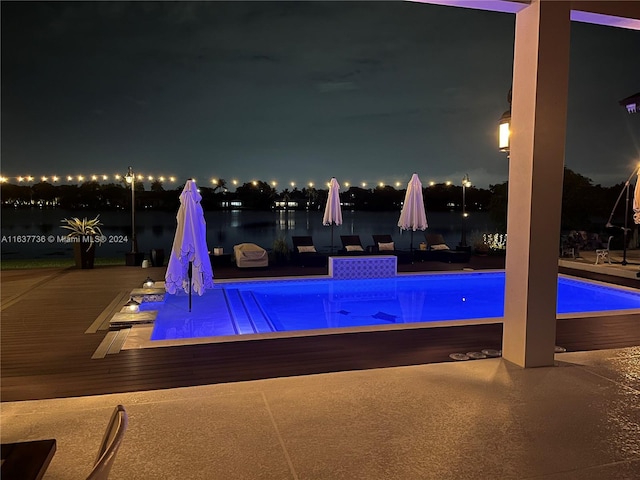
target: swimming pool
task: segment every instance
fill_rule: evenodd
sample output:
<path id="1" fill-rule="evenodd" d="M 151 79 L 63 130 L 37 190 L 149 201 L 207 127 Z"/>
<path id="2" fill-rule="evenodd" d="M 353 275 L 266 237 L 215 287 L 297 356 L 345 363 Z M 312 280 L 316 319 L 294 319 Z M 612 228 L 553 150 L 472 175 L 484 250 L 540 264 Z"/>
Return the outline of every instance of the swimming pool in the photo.
<path id="1" fill-rule="evenodd" d="M 144 309 L 158 311 L 151 337 L 151 341 L 209 337 L 220 337 L 253 334 L 397 325 L 412 325 L 454 320 L 463 321 L 503 317 L 505 273 L 500 272 L 447 273 L 412 275 L 403 275 L 387 278 L 352 280 L 339 280 L 328 278 L 314 278 L 216 282 L 215 287 L 200 297 L 195 296 L 189 313 L 186 295 L 167 295 L 165 302 L 158 304 L 143 304 Z M 558 283 L 558 300 L 557 311 L 559 315 L 572 314 L 576 316 L 598 312 L 640 312 L 640 293 L 634 290 L 560 276 Z"/>

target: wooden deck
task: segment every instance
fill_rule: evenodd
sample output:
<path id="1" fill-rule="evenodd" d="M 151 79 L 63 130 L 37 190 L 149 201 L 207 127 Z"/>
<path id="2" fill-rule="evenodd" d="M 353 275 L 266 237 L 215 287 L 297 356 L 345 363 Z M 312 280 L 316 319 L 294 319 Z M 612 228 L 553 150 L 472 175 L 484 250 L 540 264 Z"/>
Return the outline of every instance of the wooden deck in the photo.
<path id="1" fill-rule="evenodd" d="M 449 353 L 501 348 L 502 324 L 422 329 L 401 331 L 356 333 L 132 350 L 126 350 L 98 359 L 91 358 L 108 331 L 85 333 L 117 296 L 140 286 L 148 275 L 158 280 L 163 278 L 165 269 L 112 266 L 87 270 L 65 269 L 45 269 L 1 271 L 1 402 L 124 392 L 327 372 L 449 361 Z M 558 321 L 558 343 L 570 350 L 585 350 L 640 345 L 640 322 L 631 316 Z M 226 267 L 216 269 L 217 278 L 268 276 L 309 275 L 327 273 L 325 268 L 272 267 L 255 271 Z M 426 262 L 399 267 L 404 271 L 461 269 L 461 265 Z M 502 268 L 502 260 L 474 258 L 470 268 Z"/>

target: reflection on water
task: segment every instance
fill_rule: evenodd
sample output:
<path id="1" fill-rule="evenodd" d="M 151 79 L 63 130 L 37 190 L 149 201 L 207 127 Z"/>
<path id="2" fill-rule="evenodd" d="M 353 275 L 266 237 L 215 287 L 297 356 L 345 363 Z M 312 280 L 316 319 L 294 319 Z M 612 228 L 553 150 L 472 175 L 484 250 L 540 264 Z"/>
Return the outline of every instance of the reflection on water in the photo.
<path id="1" fill-rule="evenodd" d="M 285 211 L 279 211 L 277 217 L 277 222 L 278 228 L 282 231 L 286 231 L 295 229 L 296 222 L 295 215 L 290 214 L 293 212 Z M 306 226 L 308 229 L 308 216 Z"/>
<path id="2" fill-rule="evenodd" d="M 67 232 L 61 228 L 61 220 L 68 217 L 93 218 L 98 214 L 104 225 L 101 231 L 111 240 L 99 247 L 97 254 L 101 257 L 118 257 L 131 250 L 131 217 L 128 211 L 87 212 L 36 209 L 22 210 L 4 209 L 2 213 L 2 259 L 44 258 L 54 255 L 72 255 L 72 246 L 57 240 Z M 255 243 L 269 250 L 278 237 L 285 237 L 291 245 L 291 236 L 312 236 L 317 248 L 328 251 L 331 244 L 331 228 L 322 224 L 323 211 L 221 211 L 205 212 L 207 227 L 207 242 L 210 249 L 221 247 L 228 253 L 232 252 L 234 244 L 249 242 Z M 375 234 L 390 234 L 399 249 L 409 249 L 410 233 L 398 231 L 397 223 L 400 212 L 360 212 L 344 211 L 343 216 L 343 225 L 334 227 L 334 244 L 340 245 L 340 235 L 359 235 L 364 246 L 373 244 L 371 236 Z M 171 248 L 176 226 L 176 212 L 136 212 L 136 233 L 139 250 L 149 253 L 151 249 L 164 249 L 167 253 Z M 430 233 L 441 233 L 451 248 L 460 241 L 460 212 L 437 212 L 427 214 Z M 472 213 L 467 219 L 467 239 L 475 232 L 493 232 L 494 228 L 487 213 Z M 38 242 L 14 238 L 27 235 L 42 236 Z M 422 232 L 415 232 L 414 245 L 423 241 Z"/>

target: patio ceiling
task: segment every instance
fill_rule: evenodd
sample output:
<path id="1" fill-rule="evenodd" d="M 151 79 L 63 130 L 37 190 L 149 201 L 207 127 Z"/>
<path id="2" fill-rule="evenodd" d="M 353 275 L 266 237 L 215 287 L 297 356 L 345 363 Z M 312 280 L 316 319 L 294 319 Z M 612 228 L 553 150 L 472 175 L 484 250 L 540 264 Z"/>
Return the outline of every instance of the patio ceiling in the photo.
<path id="1" fill-rule="evenodd" d="M 572 0 L 571 5 L 571 20 L 580 22 L 611 26 L 621 28 L 640 30 L 640 2 L 628 1 L 616 1 Z M 421 3 L 458 7 L 509 13 L 517 13 L 531 3 L 531 0 L 409 0 Z"/>

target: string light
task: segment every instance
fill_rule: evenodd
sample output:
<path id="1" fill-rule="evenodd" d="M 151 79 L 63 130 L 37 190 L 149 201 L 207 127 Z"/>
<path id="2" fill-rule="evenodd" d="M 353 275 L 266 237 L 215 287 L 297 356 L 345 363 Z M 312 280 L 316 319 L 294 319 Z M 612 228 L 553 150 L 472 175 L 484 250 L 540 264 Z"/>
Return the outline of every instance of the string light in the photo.
<path id="1" fill-rule="evenodd" d="M 68 175 L 64 176 L 52 175 L 42 175 L 39 177 L 39 181 L 44 182 L 58 182 L 64 179 L 69 182 L 79 181 L 81 182 L 87 179 L 95 182 L 100 181 L 106 182 L 111 180 L 116 181 L 123 181 L 123 176 L 118 174 L 110 176 L 106 174 L 96 174 L 86 175 L 81 174 L 77 175 Z M 0 177 L 0 183 L 7 183 L 12 181 L 23 182 L 35 182 L 35 177 L 31 175 L 5 176 L 4 175 Z M 152 175 L 146 175 L 139 174 L 136 179 L 142 181 L 155 181 L 156 179 L 162 182 L 166 181 L 167 179 L 172 182 L 176 182 L 176 177 L 173 176 L 169 177 L 162 176 L 156 177 Z"/>
<path id="2" fill-rule="evenodd" d="M 119 174 L 107 175 L 109 174 L 94 174 L 88 175 L 79 174 L 62 176 L 54 175 L 42 175 L 37 177 L 37 181 L 46 182 L 60 182 L 65 180 L 70 183 L 81 183 L 88 179 L 94 182 L 120 182 L 124 181 L 124 177 Z M 159 176 L 140 173 L 136 175 L 136 181 L 141 182 L 146 182 L 177 183 L 177 177 L 160 175 Z M 33 183 L 36 181 L 34 176 L 30 175 L 9 176 L 3 175 L 0 178 L 0 183 Z M 387 185 L 393 185 L 397 188 L 402 188 L 403 182 L 395 181 L 387 184 L 384 180 L 379 180 L 374 184 L 383 189 Z M 451 186 L 453 182 L 449 180 L 438 182 L 432 180 L 428 182 L 428 186 L 432 187 L 438 185 L 442 185 Z M 224 180 L 218 177 L 214 177 L 209 180 L 212 185 L 220 185 Z M 234 177 L 230 182 L 234 186 L 243 185 L 242 181 Z M 355 184 L 367 189 L 368 181 L 361 181 Z M 316 184 L 312 179 L 305 184 L 309 188 L 314 188 Z M 349 188 L 354 184 L 345 180 L 342 184 L 345 189 Z M 273 188 L 281 183 L 274 179 L 268 182 Z M 290 181 L 288 184 L 290 188 L 295 189 L 297 185 L 296 181 Z M 258 180 L 252 179 L 249 183 L 254 186 L 260 184 Z M 329 185 L 328 181 L 322 182 L 318 185 Z"/>

